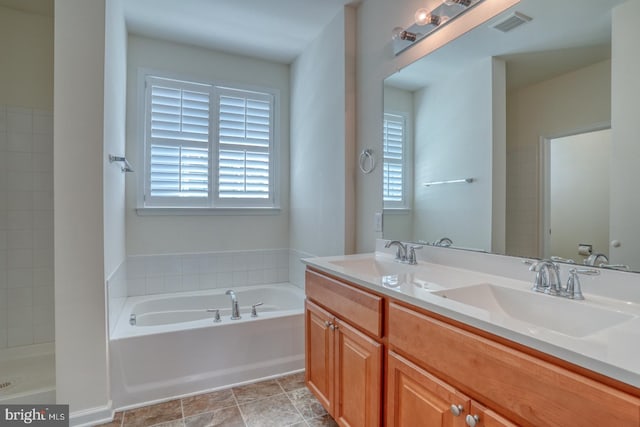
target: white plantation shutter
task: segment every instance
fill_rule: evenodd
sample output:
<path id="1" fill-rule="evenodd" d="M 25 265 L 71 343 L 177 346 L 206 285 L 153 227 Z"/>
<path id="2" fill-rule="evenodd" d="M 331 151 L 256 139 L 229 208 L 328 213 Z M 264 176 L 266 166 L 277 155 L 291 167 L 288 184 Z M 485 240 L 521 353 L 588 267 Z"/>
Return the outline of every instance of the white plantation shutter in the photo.
<path id="1" fill-rule="evenodd" d="M 274 94 L 218 87 L 212 85 L 195 83 L 150 76 L 146 76 L 146 101 L 144 207 L 234 207 L 243 208 L 275 206 L 274 159 Z"/>
<path id="2" fill-rule="evenodd" d="M 270 200 L 272 195 L 271 186 L 271 161 L 273 138 L 273 96 L 268 94 L 221 88 L 216 89 L 219 105 L 218 142 L 218 186 L 216 195 L 221 203 L 236 203 L 240 200 Z"/>
<path id="3" fill-rule="evenodd" d="M 148 177 L 145 200 L 145 205 L 171 205 L 200 206 L 209 197 L 209 153 L 210 91 L 207 86 L 172 80 L 147 77 L 147 165 Z"/>
<path id="4" fill-rule="evenodd" d="M 383 122 L 383 198 L 385 208 L 406 208 L 405 185 L 405 120 L 402 116 L 391 114 L 385 114 Z"/>
<path id="5" fill-rule="evenodd" d="M 191 147 L 183 145 L 175 146 L 169 145 L 151 144 L 151 150 L 150 191 L 151 197 L 208 197 L 208 148 Z"/>

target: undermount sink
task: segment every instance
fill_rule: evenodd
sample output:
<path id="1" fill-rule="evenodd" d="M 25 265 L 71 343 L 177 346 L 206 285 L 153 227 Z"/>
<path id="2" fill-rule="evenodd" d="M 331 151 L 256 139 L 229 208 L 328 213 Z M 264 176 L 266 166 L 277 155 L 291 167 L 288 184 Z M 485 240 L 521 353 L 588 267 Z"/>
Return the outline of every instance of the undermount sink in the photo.
<path id="1" fill-rule="evenodd" d="M 464 287 L 433 292 L 435 295 L 487 311 L 494 317 L 502 316 L 577 338 L 581 338 L 611 327 L 630 319 L 634 316 L 628 314 L 589 305 L 584 302 L 572 300 L 525 291 L 488 284 L 479 284 Z"/>
<path id="2" fill-rule="evenodd" d="M 354 273 L 372 277 L 378 277 L 403 274 L 409 273 L 415 270 L 416 266 L 401 263 L 390 260 L 370 257 L 368 258 L 330 261 L 330 263 L 349 270 Z"/>

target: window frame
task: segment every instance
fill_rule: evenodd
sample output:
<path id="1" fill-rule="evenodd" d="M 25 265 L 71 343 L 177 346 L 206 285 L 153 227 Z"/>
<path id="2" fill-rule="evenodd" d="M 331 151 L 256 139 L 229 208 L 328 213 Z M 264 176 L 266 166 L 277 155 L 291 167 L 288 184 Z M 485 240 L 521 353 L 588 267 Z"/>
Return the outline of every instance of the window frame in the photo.
<path id="1" fill-rule="evenodd" d="M 200 215 L 237 215 L 272 214 L 280 212 L 280 172 L 279 168 L 280 144 L 280 93 L 278 89 L 259 86 L 205 79 L 152 69 L 138 68 L 138 101 L 137 136 L 136 151 L 139 162 L 143 167 L 137 181 L 136 211 L 140 215 L 169 215 L 173 214 Z M 149 78 L 183 83 L 187 86 L 202 90 L 203 86 L 209 93 L 209 132 L 207 144 L 209 153 L 208 158 L 209 171 L 208 182 L 208 196 L 200 199 L 196 197 L 187 199 L 182 197 L 150 198 L 151 131 L 150 110 L 150 97 L 151 91 L 147 83 Z M 218 198 L 218 137 L 219 103 L 215 98 L 217 87 L 240 92 L 251 92 L 271 96 L 269 163 L 269 197 L 264 199 L 233 199 L 227 200 Z"/>
<path id="2" fill-rule="evenodd" d="M 391 115 L 396 122 L 397 118 L 401 118 L 403 123 L 403 135 L 402 144 L 403 156 L 401 164 L 402 166 L 402 177 L 403 181 L 402 188 L 402 201 L 385 201 L 383 196 L 383 210 L 389 213 L 402 213 L 411 210 L 411 199 L 410 197 L 412 188 L 411 175 L 409 160 L 411 153 L 409 139 L 409 114 L 405 112 L 385 110 L 383 114 L 382 139 L 382 168 L 383 190 L 384 188 L 384 165 L 387 163 L 385 159 L 384 140 L 384 121 L 388 120 Z"/>

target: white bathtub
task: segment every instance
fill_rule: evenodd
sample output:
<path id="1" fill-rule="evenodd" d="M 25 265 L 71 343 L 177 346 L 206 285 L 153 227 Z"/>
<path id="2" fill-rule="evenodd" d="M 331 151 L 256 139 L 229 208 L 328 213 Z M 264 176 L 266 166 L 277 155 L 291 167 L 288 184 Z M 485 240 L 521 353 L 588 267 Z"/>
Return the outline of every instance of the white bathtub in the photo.
<path id="1" fill-rule="evenodd" d="M 285 283 L 233 288 L 240 306 L 241 320 L 230 320 L 231 298 L 224 294 L 227 288 L 206 291 L 188 292 L 128 298 L 110 340 L 112 395 L 114 407 L 124 408 L 248 382 L 303 369 L 304 365 L 304 291 L 292 285 Z M 221 321 L 216 323 L 208 309 L 220 309 Z M 258 318 L 251 317 L 251 305 L 259 302 L 264 305 L 257 307 Z M 135 326 L 129 321 L 133 313 L 136 318 Z"/>

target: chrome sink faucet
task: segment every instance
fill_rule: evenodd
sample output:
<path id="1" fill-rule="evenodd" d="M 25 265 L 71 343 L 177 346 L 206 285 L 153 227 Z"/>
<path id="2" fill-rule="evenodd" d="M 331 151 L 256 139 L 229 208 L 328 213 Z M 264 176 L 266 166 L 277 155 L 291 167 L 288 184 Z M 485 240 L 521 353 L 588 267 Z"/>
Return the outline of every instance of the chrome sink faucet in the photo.
<path id="1" fill-rule="evenodd" d="M 601 264 L 608 264 L 609 262 L 608 257 L 603 253 L 602 253 L 597 252 L 590 255 L 584 260 L 584 264 L 590 266 L 597 266 Z"/>
<path id="2" fill-rule="evenodd" d="M 391 240 L 393 241 L 389 241 L 385 244 L 385 248 L 389 248 L 393 246 L 397 246 L 396 255 L 396 260 L 402 262 L 406 262 L 407 260 L 407 247 L 402 242 L 395 240 Z"/>
<path id="3" fill-rule="evenodd" d="M 232 310 L 231 320 L 236 320 L 241 319 L 238 301 L 235 292 L 232 290 L 227 290 L 225 294 L 231 296 Z"/>
<path id="4" fill-rule="evenodd" d="M 580 300 L 584 300 L 578 275 L 599 275 L 601 271 L 594 269 L 587 269 L 571 268 L 569 271 L 569 276 L 566 287 L 562 287 L 559 271 L 559 266 L 551 260 L 542 260 L 537 262 L 525 261 L 526 264 L 531 264 L 530 271 L 535 271 L 536 273 L 532 290 L 539 292 L 543 292 L 550 295 L 559 296 L 571 299 Z"/>
<path id="5" fill-rule="evenodd" d="M 421 249 L 424 247 L 419 245 L 417 246 L 410 245 L 408 246 L 399 241 L 393 241 L 389 241 L 385 244 L 385 248 L 389 248 L 392 246 L 397 246 L 396 255 L 396 261 L 413 265 L 417 264 L 415 249 Z"/>
<path id="6" fill-rule="evenodd" d="M 552 295 L 558 295 L 562 292 L 562 287 L 559 275 L 559 268 L 557 264 L 550 260 L 542 260 L 535 263 L 528 269 L 531 271 L 535 271 L 536 275 L 532 289 L 538 292 L 543 292 Z"/>

